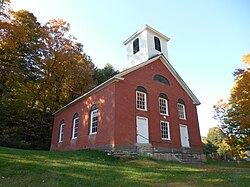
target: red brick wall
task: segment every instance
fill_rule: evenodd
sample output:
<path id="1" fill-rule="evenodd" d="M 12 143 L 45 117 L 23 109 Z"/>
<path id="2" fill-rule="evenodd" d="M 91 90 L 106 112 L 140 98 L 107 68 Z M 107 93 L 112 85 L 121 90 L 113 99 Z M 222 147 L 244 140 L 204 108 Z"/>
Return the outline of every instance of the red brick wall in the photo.
<path id="1" fill-rule="evenodd" d="M 88 148 L 98 146 L 112 145 L 114 142 L 114 126 L 115 118 L 114 120 L 115 92 L 115 84 L 114 83 L 97 92 L 81 100 L 62 111 L 58 113 L 54 116 L 54 122 L 52 138 L 51 146 L 51 150 L 70 150 Z M 93 104 L 98 104 L 98 133 L 95 135 L 89 135 L 90 129 L 90 109 Z M 78 137 L 74 140 L 72 140 L 73 121 L 73 117 L 76 112 L 78 113 L 79 117 Z M 62 143 L 58 143 L 59 137 L 60 122 L 63 119 L 65 123 L 64 130 L 64 137 Z"/>
<path id="2" fill-rule="evenodd" d="M 81 100 L 55 115 L 54 120 L 54 127 L 52 137 L 51 150 L 68 150 L 113 145 L 132 145 L 136 144 L 136 116 L 147 117 L 149 125 L 149 140 L 155 147 L 176 148 L 181 148 L 179 124 L 183 124 L 188 126 L 189 140 L 191 147 L 201 151 L 201 142 L 196 107 L 191 99 L 181 86 L 167 69 L 160 59 L 139 69 L 124 76 L 124 80 L 111 84 L 103 89 Z M 136 110 L 136 90 L 137 86 L 142 86 L 147 89 L 147 112 Z M 89 135 L 90 129 L 90 109 L 93 104 L 97 104 L 99 110 L 98 115 L 98 129 L 96 135 Z M 169 115 L 165 118 L 159 114 L 159 103 L 158 98 L 161 92 L 168 96 L 168 105 Z M 161 140 L 160 120 L 168 121 L 170 125 L 170 132 L 171 140 Z M 183 99 L 185 103 L 186 114 L 187 120 L 180 120 L 178 117 L 177 103 L 178 99 Z M 79 116 L 79 121 L 78 138 L 72 141 L 73 116 L 77 112 Z M 153 80 L 154 74 L 160 74 L 167 78 L 171 82 L 169 86 Z M 64 139 L 62 143 L 58 143 L 60 122 L 63 118 L 65 122 L 64 135 Z"/>
<path id="3" fill-rule="evenodd" d="M 128 144 L 132 145 L 136 143 L 136 116 L 148 117 L 149 127 L 149 141 L 154 145 L 160 147 L 164 147 L 181 148 L 179 124 L 183 124 L 188 126 L 190 146 L 199 150 L 201 149 L 201 142 L 196 107 L 191 99 L 181 86 L 167 69 L 160 59 L 124 76 L 125 80 L 121 81 L 116 84 L 116 115 L 115 138 L 116 144 Z M 136 90 L 137 86 L 143 86 L 147 91 L 147 112 L 136 110 Z M 168 96 L 168 102 L 169 116 L 165 118 L 159 114 L 159 103 L 158 99 L 161 92 Z M 160 120 L 168 121 L 170 125 L 170 132 L 171 140 L 169 141 L 161 139 Z M 185 102 L 186 116 L 187 120 L 180 120 L 178 116 L 177 102 L 181 97 Z M 164 76 L 169 80 L 170 84 L 169 86 L 152 79 L 156 73 Z"/>

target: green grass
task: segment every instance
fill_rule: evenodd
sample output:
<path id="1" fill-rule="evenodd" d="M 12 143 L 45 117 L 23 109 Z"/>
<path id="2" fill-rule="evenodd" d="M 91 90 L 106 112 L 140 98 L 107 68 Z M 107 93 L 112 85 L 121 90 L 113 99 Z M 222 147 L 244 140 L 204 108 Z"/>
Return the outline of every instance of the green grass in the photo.
<path id="1" fill-rule="evenodd" d="M 90 150 L 66 152 L 31 151 L 6 148 L 0 147 L 0 186 L 54 186 L 117 186 L 235 186 L 250 186 L 250 163 L 236 163 L 214 162 L 198 165 L 188 165 L 172 162 L 158 161 L 146 158 L 128 159 L 122 159 L 118 160 L 101 152 Z"/>

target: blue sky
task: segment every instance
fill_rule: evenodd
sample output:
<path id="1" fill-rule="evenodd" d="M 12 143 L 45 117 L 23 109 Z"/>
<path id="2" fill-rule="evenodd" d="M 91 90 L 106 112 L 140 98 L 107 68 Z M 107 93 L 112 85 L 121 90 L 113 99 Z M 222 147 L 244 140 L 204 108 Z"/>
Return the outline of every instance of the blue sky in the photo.
<path id="1" fill-rule="evenodd" d="M 126 50 L 122 43 L 130 36 L 144 25 L 147 24 L 172 39 L 168 43 L 168 50 L 170 62 L 197 97 L 202 104 L 198 107 L 198 111 L 201 135 L 206 135 L 209 128 L 217 125 L 216 121 L 212 119 L 213 111 L 213 105 L 221 98 L 227 99 L 233 84 L 234 79 L 232 74 L 235 69 L 243 66 L 241 59 L 243 55 L 250 52 L 250 0 L 191 0 L 187 1 L 181 0 L 86 0 L 76 0 L 72 1 L 66 0 L 12 0 L 12 6 L 14 10 L 26 9 L 32 12 L 42 24 L 46 23 L 49 19 L 61 18 L 71 24 L 71 33 L 77 37 L 78 41 L 84 45 L 84 49 L 87 54 L 91 56 L 95 65 L 101 68 L 107 63 L 111 63 L 116 69 L 121 70 L 127 67 L 126 56 Z"/>

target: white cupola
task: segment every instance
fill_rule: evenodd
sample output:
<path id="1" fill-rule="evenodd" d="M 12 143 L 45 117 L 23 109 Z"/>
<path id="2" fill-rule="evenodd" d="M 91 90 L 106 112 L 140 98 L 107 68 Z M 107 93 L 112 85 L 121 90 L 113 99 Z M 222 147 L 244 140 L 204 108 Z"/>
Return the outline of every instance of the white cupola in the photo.
<path id="1" fill-rule="evenodd" d="M 135 33 L 124 42 L 123 43 L 126 47 L 127 51 L 127 55 L 128 67 L 131 67 L 139 64 L 148 60 L 153 57 L 157 55 L 162 54 L 168 59 L 168 57 L 167 42 L 171 39 L 164 35 L 147 25 L 144 25 L 140 30 Z"/>

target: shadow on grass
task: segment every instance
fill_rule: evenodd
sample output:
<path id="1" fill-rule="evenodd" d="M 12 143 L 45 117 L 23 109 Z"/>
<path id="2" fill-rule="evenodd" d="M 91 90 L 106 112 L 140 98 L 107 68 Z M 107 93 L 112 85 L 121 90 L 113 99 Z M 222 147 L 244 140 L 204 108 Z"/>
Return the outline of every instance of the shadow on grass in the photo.
<path id="1" fill-rule="evenodd" d="M 230 168 L 225 169 L 211 165 L 192 166 L 169 162 L 157 161 L 150 159 L 145 159 L 141 158 L 133 160 L 118 160 L 101 152 L 90 150 L 66 152 L 29 151 L 12 149 L 0 148 L 0 186 L 226 186 L 244 186 L 250 179 L 246 173 L 250 171 L 240 170 L 234 174 Z M 217 167 L 217 171 L 212 169 Z"/>

